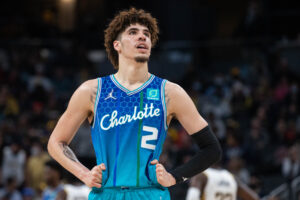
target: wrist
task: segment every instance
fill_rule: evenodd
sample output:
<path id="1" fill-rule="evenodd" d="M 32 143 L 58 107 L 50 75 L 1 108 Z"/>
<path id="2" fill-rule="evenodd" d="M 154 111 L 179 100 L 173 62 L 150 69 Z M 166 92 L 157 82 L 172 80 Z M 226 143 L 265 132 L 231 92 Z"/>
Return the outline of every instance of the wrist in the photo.
<path id="1" fill-rule="evenodd" d="M 77 177 L 82 181 L 84 182 L 84 180 L 87 176 L 90 171 L 89 169 L 81 169 L 79 172 Z"/>
<path id="2" fill-rule="evenodd" d="M 181 181 L 180 177 L 176 175 L 177 174 L 173 172 L 175 171 L 171 171 L 169 172 L 173 179 L 175 183 L 174 184 L 180 183 Z"/>
<path id="3" fill-rule="evenodd" d="M 171 186 L 175 185 L 176 184 L 176 180 L 174 176 L 170 173 L 169 172 L 171 182 Z"/>

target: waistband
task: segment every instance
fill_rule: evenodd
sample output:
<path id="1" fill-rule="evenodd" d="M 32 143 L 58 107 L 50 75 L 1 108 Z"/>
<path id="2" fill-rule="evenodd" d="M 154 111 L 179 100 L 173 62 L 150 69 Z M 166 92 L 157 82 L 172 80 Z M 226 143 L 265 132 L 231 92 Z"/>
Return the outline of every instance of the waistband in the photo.
<path id="1" fill-rule="evenodd" d="M 139 187 L 133 186 L 121 186 L 111 187 L 97 188 L 93 187 L 92 190 L 92 192 L 98 193 L 96 192 L 111 191 L 131 191 L 140 190 L 155 189 L 166 190 L 167 188 L 160 185 L 154 185 L 152 186 Z"/>

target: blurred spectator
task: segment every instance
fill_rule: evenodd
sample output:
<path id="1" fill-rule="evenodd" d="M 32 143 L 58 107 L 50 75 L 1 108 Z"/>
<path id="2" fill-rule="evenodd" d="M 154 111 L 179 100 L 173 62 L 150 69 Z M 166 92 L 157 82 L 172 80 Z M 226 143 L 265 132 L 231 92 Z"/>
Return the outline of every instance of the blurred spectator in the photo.
<path id="1" fill-rule="evenodd" d="M 17 190 L 17 186 L 15 178 L 11 177 L 8 177 L 5 182 L 5 186 L 4 187 L 0 189 L 0 199 L 3 200 L 22 200 L 22 198 L 21 193 Z"/>
<path id="2" fill-rule="evenodd" d="M 0 90 L 0 120 L 4 117 L 10 117 L 15 116 L 19 114 L 19 107 L 18 102 L 14 96 L 11 93 L 8 86 L 6 85 L 1 85 Z"/>
<path id="3" fill-rule="evenodd" d="M 237 133 L 236 133 L 234 129 L 228 127 L 226 131 L 226 140 L 225 145 L 223 149 L 223 156 L 226 161 L 230 160 L 233 158 L 238 157 L 242 157 L 244 153 L 242 148 L 240 144 L 240 139 Z"/>
<path id="4" fill-rule="evenodd" d="M 228 170 L 244 183 L 249 184 L 250 182 L 250 174 L 246 167 L 243 159 L 239 157 L 232 157 L 228 162 L 227 166 Z"/>
<path id="5" fill-rule="evenodd" d="M 60 96 L 63 98 L 67 98 L 68 96 L 72 91 L 72 83 L 70 79 L 70 78 L 66 72 L 65 67 L 63 66 L 61 66 L 54 69 L 54 74 L 52 82 L 55 89 L 54 90 L 56 95 L 54 96 Z"/>
<path id="6" fill-rule="evenodd" d="M 253 175 L 250 177 L 249 184 L 250 188 L 251 188 L 260 196 L 265 195 L 262 192 L 263 188 L 262 181 L 259 177 Z"/>
<path id="7" fill-rule="evenodd" d="M 20 142 L 21 142 L 19 138 L 15 138 L 15 140 L 8 146 L 4 147 L 3 152 L 2 173 L 2 180 L 3 182 L 12 176 L 15 180 L 18 187 L 19 186 L 23 183 L 24 179 L 24 168 L 26 159 L 26 155 L 24 150 L 22 148 Z"/>
<path id="8" fill-rule="evenodd" d="M 45 179 L 47 186 L 44 190 L 42 196 L 42 200 L 54 200 L 59 199 L 58 197 L 64 196 L 64 187 L 61 181 L 62 179 L 62 169 L 60 165 L 55 161 L 53 160 L 49 160 L 51 161 L 46 162 L 45 167 L 46 165 L 44 173 Z"/>
<path id="9" fill-rule="evenodd" d="M 254 118 L 251 123 L 250 133 L 246 134 L 244 145 L 245 147 L 245 155 L 249 163 L 254 163 L 258 167 L 262 165 L 266 160 L 268 152 L 267 150 L 269 142 L 268 134 L 265 131 L 262 126 L 261 122 L 258 118 Z"/>
<path id="10" fill-rule="evenodd" d="M 289 86 L 287 80 L 287 78 L 285 77 L 281 77 L 281 78 L 278 83 L 278 84 L 275 89 L 274 92 L 274 99 L 279 102 L 280 102 L 284 101 L 287 96 L 289 92 Z"/>
<path id="11" fill-rule="evenodd" d="M 44 71 L 44 65 L 42 64 L 40 64 L 36 66 L 36 74 L 31 77 L 30 78 L 28 81 L 28 91 L 29 91 L 31 96 L 31 100 L 33 103 L 34 109 L 38 104 L 41 106 L 47 103 L 48 99 L 48 93 L 50 93 L 53 87 L 51 82 L 48 77 L 45 76 Z"/>
<path id="12" fill-rule="evenodd" d="M 216 118 L 222 118 L 229 117 L 232 113 L 232 111 L 230 105 L 231 91 L 229 87 L 228 86 L 226 78 L 222 73 L 217 73 L 213 78 L 213 83 L 209 85 L 207 89 L 203 92 L 205 96 L 202 96 L 198 105 L 202 112 L 206 115 L 210 114 L 208 113 L 213 113 Z"/>
<path id="13" fill-rule="evenodd" d="M 27 185 L 31 187 L 37 191 L 37 193 L 41 193 L 43 185 L 45 185 L 44 173 L 45 169 L 45 163 L 50 160 L 50 157 L 47 152 L 44 151 L 43 146 L 39 138 L 35 138 L 31 140 L 32 145 L 30 151 L 30 155 L 27 162 L 26 173 L 26 179 Z"/>
<path id="14" fill-rule="evenodd" d="M 24 187 L 26 188 L 23 188 L 22 193 L 23 200 L 33 200 L 35 197 L 36 196 L 35 191 L 34 189 L 28 187 Z"/>
<path id="15" fill-rule="evenodd" d="M 214 114 L 212 112 L 210 113 L 209 114 L 207 120 L 211 127 L 213 131 L 216 135 L 219 140 L 224 140 L 226 135 L 225 134 L 225 126 L 224 122 L 220 118 L 216 118 Z"/>
<path id="16" fill-rule="evenodd" d="M 46 77 L 44 73 L 45 69 L 45 68 L 44 64 L 41 63 L 36 65 L 36 74 L 29 79 L 28 88 L 30 92 L 36 91 L 37 87 L 41 87 L 41 90 L 48 92 L 53 88 L 51 81 Z"/>
<path id="17" fill-rule="evenodd" d="M 265 26 L 263 14 L 262 1 L 256 0 L 250 0 L 247 8 L 245 17 L 243 18 L 241 23 L 236 33 L 236 36 L 257 37 L 265 34 Z"/>
<path id="18" fill-rule="evenodd" d="M 290 147 L 288 153 L 287 157 L 283 159 L 282 166 L 282 174 L 286 179 L 286 180 L 290 182 L 292 179 L 298 176 L 300 176 L 300 145 L 298 144 L 294 144 L 294 145 Z"/>

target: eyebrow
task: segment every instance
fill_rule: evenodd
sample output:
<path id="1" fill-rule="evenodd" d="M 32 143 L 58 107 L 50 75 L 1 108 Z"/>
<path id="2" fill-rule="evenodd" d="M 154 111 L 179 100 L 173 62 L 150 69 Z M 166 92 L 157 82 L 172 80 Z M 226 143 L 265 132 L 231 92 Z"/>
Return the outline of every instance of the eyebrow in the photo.
<path id="1" fill-rule="evenodd" d="M 133 27 L 127 30 L 130 31 L 134 31 L 132 30 L 137 31 L 140 29 Z M 150 33 L 151 32 L 147 29 L 143 29 L 142 31 Z"/>

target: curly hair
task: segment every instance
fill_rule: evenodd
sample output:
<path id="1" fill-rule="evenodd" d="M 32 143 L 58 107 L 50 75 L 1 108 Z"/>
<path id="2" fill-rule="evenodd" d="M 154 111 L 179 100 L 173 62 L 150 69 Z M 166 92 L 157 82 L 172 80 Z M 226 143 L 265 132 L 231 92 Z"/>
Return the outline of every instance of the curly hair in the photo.
<path id="1" fill-rule="evenodd" d="M 113 19 L 108 26 L 104 32 L 105 33 L 104 38 L 104 46 L 105 46 L 108 57 L 115 69 L 118 69 L 118 52 L 114 49 L 113 42 L 116 40 L 120 33 L 122 33 L 128 27 L 132 24 L 139 24 L 147 27 L 148 28 L 151 35 L 151 40 L 153 48 L 158 41 L 158 37 L 159 29 L 157 24 L 157 20 L 151 16 L 151 14 L 141 9 L 137 10 L 137 9 L 132 7 L 129 10 L 125 10 L 118 13 Z"/>

